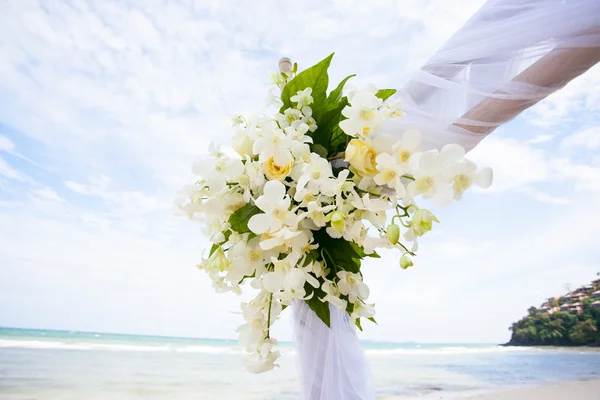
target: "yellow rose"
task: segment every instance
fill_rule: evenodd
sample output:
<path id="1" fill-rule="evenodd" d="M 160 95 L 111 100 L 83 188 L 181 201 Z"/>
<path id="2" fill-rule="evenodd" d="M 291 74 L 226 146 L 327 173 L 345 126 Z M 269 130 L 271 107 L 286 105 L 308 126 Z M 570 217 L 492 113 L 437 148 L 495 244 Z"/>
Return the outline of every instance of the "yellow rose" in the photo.
<path id="1" fill-rule="evenodd" d="M 345 154 L 345 159 L 356 172 L 363 176 L 375 176 L 378 172 L 376 168 L 376 161 L 377 153 L 370 143 L 358 139 L 354 139 L 349 142 Z"/>
<path id="2" fill-rule="evenodd" d="M 275 163 L 273 156 L 263 163 L 263 167 L 266 177 L 270 180 L 278 180 L 280 181 L 286 178 L 290 173 L 293 166 L 293 161 L 288 164 L 289 165 L 284 166 L 280 166 Z"/>

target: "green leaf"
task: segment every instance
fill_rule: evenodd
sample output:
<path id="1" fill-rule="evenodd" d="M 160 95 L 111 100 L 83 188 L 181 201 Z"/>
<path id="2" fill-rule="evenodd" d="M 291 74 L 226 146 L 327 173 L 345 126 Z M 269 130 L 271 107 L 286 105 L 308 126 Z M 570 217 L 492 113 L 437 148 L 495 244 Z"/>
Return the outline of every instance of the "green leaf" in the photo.
<path id="1" fill-rule="evenodd" d="M 311 147 L 311 151 L 317 154 L 323 158 L 327 158 L 328 153 L 326 148 L 319 144 L 313 144 Z"/>
<path id="2" fill-rule="evenodd" d="M 330 93 L 325 102 L 326 104 L 330 104 L 337 103 L 342 99 L 342 92 L 345 85 L 348 80 L 353 77 L 357 75 L 356 74 L 352 74 L 343 79 L 336 88 Z"/>
<path id="3" fill-rule="evenodd" d="M 325 100 L 329 81 L 328 70 L 334 53 L 333 53 L 315 65 L 299 73 L 289 82 L 285 86 L 281 96 L 283 104 L 280 110 L 281 114 L 286 109 L 292 107 L 291 97 L 295 95 L 298 91 L 303 90 L 308 87 L 312 87 L 312 95 L 314 102 L 310 107 L 314 109 L 320 107 Z"/>
<path id="4" fill-rule="evenodd" d="M 329 302 L 322 302 L 319 298 L 325 296 L 325 293 L 319 288 L 314 289 L 314 293 L 311 299 L 305 301 L 310 308 L 323 322 L 327 327 L 330 327 L 330 315 Z"/>
<path id="5" fill-rule="evenodd" d="M 355 323 L 357 327 L 358 327 L 360 331 L 363 331 L 363 329 L 360 322 L 360 318 L 357 318 Z"/>
<path id="6" fill-rule="evenodd" d="M 376 93 L 376 97 L 377 97 L 385 101 L 386 100 L 397 92 L 397 90 L 395 89 L 381 89 Z"/>
<path id="7" fill-rule="evenodd" d="M 368 320 L 376 324 L 378 323 L 376 321 L 373 317 L 369 317 Z"/>
<path id="8" fill-rule="evenodd" d="M 209 257 L 213 255 L 213 254 L 220 246 L 220 244 L 215 244 L 217 243 L 213 244 L 210 250 Z"/>
<path id="9" fill-rule="evenodd" d="M 351 245 L 358 255 L 362 258 L 368 257 L 375 258 L 380 258 L 380 257 L 374 250 L 372 254 L 367 254 L 364 249 L 364 248 L 354 242 L 350 242 Z"/>
<path id="10" fill-rule="evenodd" d="M 342 269 L 354 273 L 360 273 L 360 256 L 354 249 L 349 242 L 343 239 L 335 239 L 330 237 L 324 229 L 314 232 L 315 241 L 319 244 L 327 258 L 328 265 L 332 270 L 333 274 L 336 270 Z"/>
<path id="11" fill-rule="evenodd" d="M 319 144 L 326 148 L 329 154 L 331 154 L 333 149 L 331 146 L 331 139 L 334 132 L 339 129 L 339 122 L 344 119 L 342 111 L 348 104 L 347 100 L 344 96 L 340 102 L 333 104 L 325 105 L 322 110 L 315 114 L 315 119 L 318 128 L 312 135 L 315 144 Z"/>
<path id="12" fill-rule="evenodd" d="M 302 267 L 306 267 L 308 265 L 312 262 L 317 261 L 320 256 L 319 252 L 316 250 L 312 250 L 306 254 L 306 258 L 304 262 Z"/>
<path id="13" fill-rule="evenodd" d="M 263 212 L 259 208 L 254 205 L 247 204 L 236 211 L 230 216 L 229 221 L 231 229 L 239 233 L 243 233 L 250 232 L 248 226 L 248 222 L 253 215 Z"/>

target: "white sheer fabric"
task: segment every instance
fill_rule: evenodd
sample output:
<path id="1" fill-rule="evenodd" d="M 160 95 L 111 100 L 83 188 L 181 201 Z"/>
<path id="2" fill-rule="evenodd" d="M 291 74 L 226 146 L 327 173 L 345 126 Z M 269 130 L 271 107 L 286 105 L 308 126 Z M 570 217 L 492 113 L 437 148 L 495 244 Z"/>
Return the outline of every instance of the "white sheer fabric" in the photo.
<path id="1" fill-rule="evenodd" d="M 562 87 L 574 78 L 584 72 L 600 60 L 600 0 L 490 0 L 414 75 L 400 93 L 405 102 L 406 118 L 391 123 L 383 128 L 386 133 L 400 135 L 404 126 L 421 127 L 429 146 L 438 148 L 450 142 L 459 143 L 469 151 L 497 127 L 509 121 L 521 112 Z"/>
<path id="2" fill-rule="evenodd" d="M 419 128 L 423 133 L 425 145 L 430 148 L 439 148 L 448 143 L 457 143 L 470 150 L 497 127 L 509 121 L 525 109 L 538 102 L 584 72 L 600 60 L 600 0 L 489 0 L 410 80 L 398 94 L 405 100 L 405 118 L 391 122 L 383 127 L 383 132 L 400 139 L 405 128 Z M 332 328 L 327 328 L 303 301 L 293 304 L 293 320 L 294 338 L 297 349 L 303 395 L 305 400 L 362 400 L 375 398 L 363 353 L 353 327 L 348 326 L 347 315 L 332 307 Z"/>
<path id="3" fill-rule="evenodd" d="M 304 301 L 296 301 L 292 304 L 294 341 L 297 354 L 297 361 L 300 371 L 302 395 L 304 400 L 375 400 L 374 392 L 364 355 L 355 329 L 350 323 L 348 314 L 331 305 L 329 306 L 331 318 L 330 323 L 331 328 L 327 327 L 308 306 Z"/>

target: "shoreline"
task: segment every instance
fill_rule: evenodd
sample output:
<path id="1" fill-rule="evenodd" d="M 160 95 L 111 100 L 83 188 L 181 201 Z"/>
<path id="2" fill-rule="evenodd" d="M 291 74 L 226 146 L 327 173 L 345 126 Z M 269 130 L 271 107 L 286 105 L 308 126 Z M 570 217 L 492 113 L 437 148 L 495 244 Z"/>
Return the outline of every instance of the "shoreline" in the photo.
<path id="1" fill-rule="evenodd" d="M 547 350 L 562 350 L 583 351 L 600 351 L 600 346 L 591 345 L 579 346 L 566 346 L 544 345 L 522 345 L 504 344 L 498 345 L 498 346 L 510 348 L 522 348 L 527 349 L 527 348 Z"/>

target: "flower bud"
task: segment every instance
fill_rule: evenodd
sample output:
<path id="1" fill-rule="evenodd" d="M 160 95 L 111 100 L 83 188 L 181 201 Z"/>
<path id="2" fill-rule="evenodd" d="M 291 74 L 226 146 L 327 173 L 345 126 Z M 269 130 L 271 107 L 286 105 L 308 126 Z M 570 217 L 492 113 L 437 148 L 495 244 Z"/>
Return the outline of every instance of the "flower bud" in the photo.
<path id="1" fill-rule="evenodd" d="M 215 251 L 209 258 L 206 264 L 205 269 L 209 270 L 217 270 L 223 272 L 229 268 L 229 262 L 224 252 L 223 248 L 219 246 Z"/>
<path id="2" fill-rule="evenodd" d="M 395 224 L 392 224 L 388 226 L 386 233 L 388 239 L 391 243 L 395 245 L 398 242 L 400 234 L 400 230 L 399 226 Z"/>
<path id="3" fill-rule="evenodd" d="M 403 255 L 400 259 L 400 266 L 402 269 L 406 269 L 414 265 L 411 259 L 408 255 Z"/>
<path id="4" fill-rule="evenodd" d="M 345 218 L 343 214 L 338 211 L 336 211 L 332 214 L 331 219 L 331 225 L 335 230 L 341 234 L 343 233 L 345 226 Z"/>
<path id="5" fill-rule="evenodd" d="M 434 221 L 439 223 L 438 219 L 429 211 L 425 209 L 418 209 L 414 214 L 411 221 L 412 223 L 411 227 L 414 232 L 417 236 L 421 236 L 428 232 L 432 230 L 432 224 Z"/>

